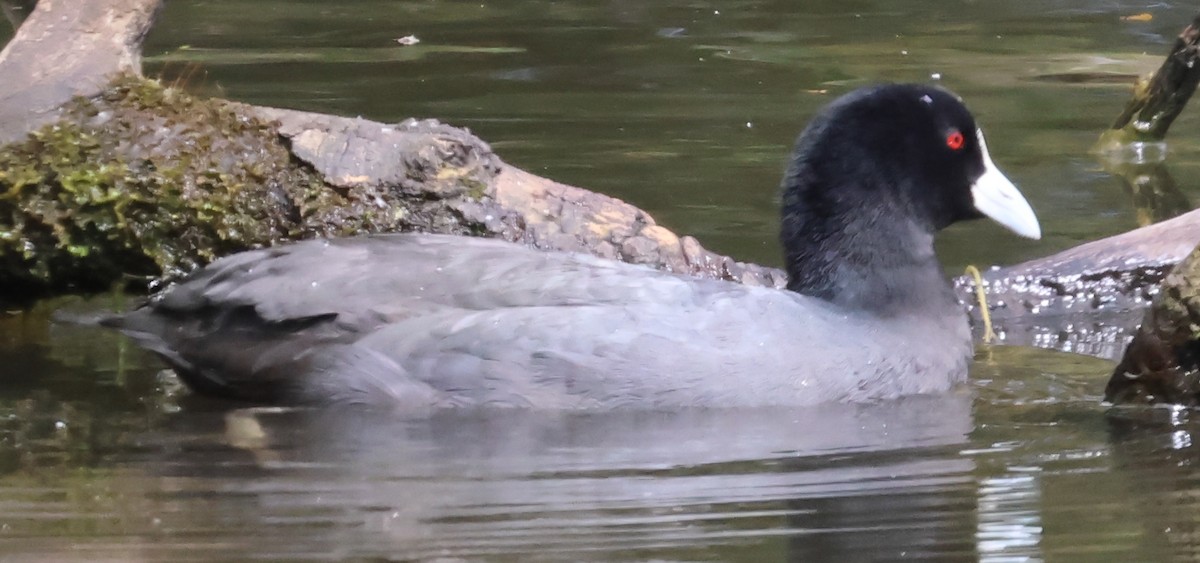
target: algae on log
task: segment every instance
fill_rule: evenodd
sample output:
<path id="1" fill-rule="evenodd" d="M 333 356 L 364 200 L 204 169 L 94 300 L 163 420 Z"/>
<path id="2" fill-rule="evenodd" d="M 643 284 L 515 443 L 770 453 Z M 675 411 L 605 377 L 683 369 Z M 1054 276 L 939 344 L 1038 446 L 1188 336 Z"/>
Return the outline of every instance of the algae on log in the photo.
<path id="1" fill-rule="evenodd" d="M 244 106 L 216 100 L 201 100 L 139 77 L 125 74 L 97 98 L 74 100 L 59 110 L 60 120 L 34 131 L 24 141 L 7 145 L 0 153 L 0 282 L 9 300 L 74 289 L 104 289 L 118 280 L 172 278 L 230 252 L 301 238 L 416 229 L 477 234 L 483 227 L 453 207 L 468 194 L 444 186 L 488 186 L 500 168 L 497 160 L 483 143 L 445 142 L 445 153 L 428 154 L 428 162 L 398 163 L 408 187 L 368 182 L 331 186 L 312 168 L 292 156 L 273 123 L 243 111 Z M 411 125 L 408 137 L 440 139 L 449 129 L 432 122 Z M 503 216 L 490 224 L 495 231 L 504 228 Z M 478 207 L 481 193 L 471 200 Z"/>
<path id="2" fill-rule="evenodd" d="M 1198 247 L 1166 277 L 1160 293 L 1146 313 L 1141 326 L 1112 375 L 1105 390 L 1105 399 L 1114 403 L 1165 403 L 1192 406 L 1200 405 L 1200 247 Z"/>

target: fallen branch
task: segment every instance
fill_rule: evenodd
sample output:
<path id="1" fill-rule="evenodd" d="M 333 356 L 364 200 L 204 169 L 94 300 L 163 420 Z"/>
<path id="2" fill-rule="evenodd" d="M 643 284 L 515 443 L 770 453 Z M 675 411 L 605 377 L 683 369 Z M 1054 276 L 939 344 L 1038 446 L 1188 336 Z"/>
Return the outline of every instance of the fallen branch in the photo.
<path id="1" fill-rule="evenodd" d="M 1200 81 L 1200 65 L 1195 64 L 1200 50 L 1200 14 L 1179 35 L 1172 49 L 1158 70 L 1148 77 L 1140 80 L 1135 86 L 1133 95 L 1125 108 L 1108 131 L 1101 138 L 1101 150 L 1127 145 L 1133 142 L 1160 141 L 1164 139 L 1170 126 L 1183 110 Z"/>

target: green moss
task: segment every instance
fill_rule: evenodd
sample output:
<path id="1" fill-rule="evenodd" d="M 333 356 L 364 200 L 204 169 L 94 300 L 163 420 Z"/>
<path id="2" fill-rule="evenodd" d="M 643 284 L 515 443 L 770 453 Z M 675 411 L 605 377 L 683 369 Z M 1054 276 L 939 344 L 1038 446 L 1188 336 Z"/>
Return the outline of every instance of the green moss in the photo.
<path id="1" fill-rule="evenodd" d="M 305 163 L 295 158 L 273 124 L 250 116 L 241 104 L 197 98 L 138 76 L 122 76 L 97 98 L 76 100 L 64 107 L 61 121 L 39 129 L 20 142 L 0 147 L 0 287 L 6 288 L 0 300 L 14 302 L 66 291 L 109 289 L 116 283 L 139 286 L 179 276 L 220 256 L 243 250 L 311 236 L 340 236 L 411 229 L 485 235 L 488 228 L 463 216 L 452 203 L 462 198 L 485 200 L 488 184 L 482 179 L 496 171 L 455 153 L 443 160 L 413 161 L 409 186 L 365 185 L 348 188 L 331 186 Z"/>
<path id="2" fill-rule="evenodd" d="M 157 278 L 176 276 L 233 251 L 311 235 L 384 230 L 395 227 L 397 222 L 372 216 L 354 217 L 352 199 L 328 187 L 318 175 L 294 159 L 270 124 L 240 114 L 236 105 L 218 100 L 201 100 L 141 77 L 125 76 L 98 98 L 71 102 L 59 122 L 31 133 L 24 141 L 0 148 L 0 280 L 9 301 L 59 290 L 106 288 L 120 279 L 142 284 Z"/>
<path id="3" fill-rule="evenodd" d="M 488 186 L 486 183 L 478 181 L 468 177 L 464 177 L 463 182 L 466 187 L 468 197 L 477 200 L 484 198 L 487 193 Z"/>
<path id="4" fill-rule="evenodd" d="M 1113 374 L 1106 389 L 1106 399 L 1116 403 L 1167 403 L 1193 406 L 1200 405 L 1200 247 L 1196 247 L 1186 259 L 1176 266 L 1163 282 L 1161 293 L 1154 301 L 1136 335 Z"/>

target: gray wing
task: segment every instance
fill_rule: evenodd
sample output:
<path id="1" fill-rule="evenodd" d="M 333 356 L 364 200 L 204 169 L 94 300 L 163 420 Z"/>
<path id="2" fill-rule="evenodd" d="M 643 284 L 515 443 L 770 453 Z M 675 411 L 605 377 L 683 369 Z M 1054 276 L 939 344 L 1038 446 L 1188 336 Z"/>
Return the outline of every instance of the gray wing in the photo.
<path id="1" fill-rule="evenodd" d="M 407 381 L 423 381 L 442 404 L 519 406 L 576 409 L 715 407 L 799 406 L 834 401 L 870 401 L 913 394 L 943 392 L 964 379 L 971 349 L 965 319 L 961 315 L 942 318 L 880 318 L 849 314 L 818 301 L 782 291 L 715 283 L 719 288 L 707 289 L 697 283 L 694 302 L 605 304 L 568 307 L 527 307 L 469 312 L 446 311 L 390 324 L 356 342 L 355 347 L 370 351 L 394 365 L 392 381 L 401 373 Z"/>
<path id="2" fill-rule="evenodd" d="M 732 297 L 709 299 L 703 306 L 669 307 L 661 304 L 589 305 L 564 308 L 527 307 L 471 312 L 443 312 L 387 325 L 355 344 L 385 357 L 412 379 L 423 381 L 453 405 L 488 405 L 580 409 L 607 409 L 624 407 L 741 406 L 775 403 L 800 404 L 835 399 L 815 376 L 808 396 L 798 396 L 796 387 L 805 385 L 794 376 L 812 359 L 804 357 L 805 340 L 814 337 L 814 328 L 825 325 L 828 320 L 801 310 L 796 318 L 783 318 L 770 312 L 765 302 Z M 822 346 L 827 358 L 858 358 L 856 347 L 848 341 L 842 351 L 834 345 Z"/>
<path id="3" fill-rule="evenodd" d="M 571 305 L 688 299 L 692 281 L 651 269 L 580 254 L 537 251 L 504 241 L 440 235 L 398 234 L 347 239 L 306 241 L 282 247 L 246 252 L 217 261 L 159 298 L 154 305 L 161 310 L 191 311 L 210 306 L 251 306 L 266 320 L 285 320 L 337 313 L 348 329 L 359 323 L 369 327 L 374 320 L 392 321 L 442 307 L 481 310 L 509 307 Z"/>
<path id="4" fill-rule="evenodd" d="M 436 337 L 454 327 L 459 337 L 478 340 L 483 351 L 485 335 L 470 336 L 470 321 L 485 311 L 513 327 L 497 346 L 505 347 L 521 341 L 532 349 L 516 348 L 526 354 L 552 354 L 558 335 L 591 331 L 589 323 L 629 321 L 625 309 L 641 303 L 669 310 L 696 306 L 708 293 L 737 290 L 737 285 L 705 282 L 585 255 L 537 251 L 502 241 L 433 235 L 399 234 L 336 240 L 317 240 L 243 253 L 221 259 L 156 297 L 145 307 L 108 322 L 167 360 L 192 387 L 209 394 L 267 401 L 316 400 L 375 400 L 374 395 L 428 396 L 433 385 L 462 401 L 477 402 L 453 393 L 454 370 L 416 368 L 397 351 L 416 347 L 425 366 L 436 356 L 447 367 L 475 352 L 468 346 L 438 354 L 452 339 L 439 343 Z M 513 370 L 529 367 L 529 362 L 509 362 Z M 359 345 L 360 340 L 371 337 L 374 349 Z M 545 332 L 541 346 L 531 344 Z"/>
<path id="5" fill-rule="evenodd" d="M 612 408 L 630 404 L 641 406 L 808 404 L 833 400 L 871 399 L 944 389 L 964 375 L 969 346 L 964 318 L 884 320 L 854 316 L 820 301 L 789 292 L 686 277 L 583 255 L 537 251 L 500 241 L 428 235 L 390 235 L 332 241 L 314 241 L 241 254 L 217 262 L 140 309 L 110 323 L 166 359 L 191 387 L 208 394 L 274 402 L 366 402 L 407 406 L 496 405 L 554 408 Z M 964 350 L 939 351 L 944 342 L 958 342 Z M 929 335 L 914 342 L 913 331 Z"/>

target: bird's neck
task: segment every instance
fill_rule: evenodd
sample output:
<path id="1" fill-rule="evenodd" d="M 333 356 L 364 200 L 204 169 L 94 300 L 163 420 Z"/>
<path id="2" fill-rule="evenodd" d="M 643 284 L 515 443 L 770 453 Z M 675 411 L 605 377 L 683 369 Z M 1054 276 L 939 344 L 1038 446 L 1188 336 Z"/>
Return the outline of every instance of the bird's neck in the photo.
<path id="1" fill-rule="evenodd" d="M 956 308 L 956 300 L 934 252 L 932 233 L 914 222 L 898 220 L 894 209 L 879 205 L 876 215 L 864 215 L 858 210 L 840 216 L 792 214 L 785 220 L 802 222 L 785 229 L 785 236 L 802 237 L 805 243 L 784 246 L 797 249 L 787 255 L 788 289 L 825 300 L 846 308 L 884 316 L 892 316 L 915 312 L 948 311 Z"/>

